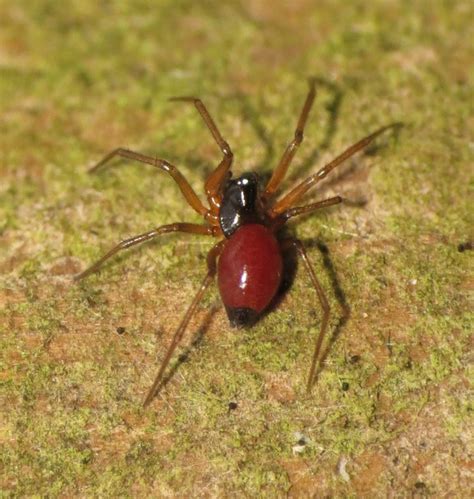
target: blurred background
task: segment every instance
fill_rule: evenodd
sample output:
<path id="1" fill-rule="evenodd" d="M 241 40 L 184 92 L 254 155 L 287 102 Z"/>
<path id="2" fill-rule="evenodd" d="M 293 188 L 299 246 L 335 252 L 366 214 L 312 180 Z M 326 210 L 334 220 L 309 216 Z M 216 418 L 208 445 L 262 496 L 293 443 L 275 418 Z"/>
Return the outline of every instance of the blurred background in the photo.
<path id="1" fill-rule="evenodd" d="M 0 315 L 2 371 L 3 492 L 18 496 L 193 496 L 306 497 L 465 496 L 472 471 L 467 399 L 469 342 L 472 325 L 472 253 L 467 249 L 473 238 L 473 4 L 469 1 L 228 1 L 70 1 L 0 1 Z M 94 178 L 86 170 L 113 148 L 121 146 L 165 158 L 179 167 L 199 194 L 205 178 L 218 162 L 221 154 L 193 107 L 166 101 L 174 95 L 201 96 L 235 154 L 235 174 L 252 169 L 268 177 L 291 138 L 306 94 L 308 77 L 316 78 L 318 92 L 301 148 L 289 172 L 285 189 L 314 171 L 357 140 L 384 125 L 402 121 L 403 127 L 380 138 L 368 151 L 354 158 L 307 199 L 342 194 L 349 202 L 296 223 L 293 232 L 304 241 L 333 308 L 325 364 L 311 397 L 303 390 L 322 313 L 303 267 L 278 307 L 249 332 L 231 331 L 214 288 L 187 331 L 183 353 L 168 385 L 146 412 L 140 404 L 153 378 L 157 364 L 204 273 L 209 240 L 171 236 L 117 257 L 101 271 L 78 285 L 71 278 L 120 240 L 169 222 L 198 220 L 169 178 L 144 166 L 122 162 Z"/>

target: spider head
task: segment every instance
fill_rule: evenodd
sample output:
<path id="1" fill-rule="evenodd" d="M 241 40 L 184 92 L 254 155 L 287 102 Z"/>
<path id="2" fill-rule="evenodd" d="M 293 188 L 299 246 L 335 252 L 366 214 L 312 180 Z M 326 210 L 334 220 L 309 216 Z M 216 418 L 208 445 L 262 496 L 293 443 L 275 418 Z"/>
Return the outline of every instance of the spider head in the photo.
<path id="1" fill-rule="evenodd" d="M 221 229 L 226 237 L 230 237 L 241 225 L 253 223 L 262 223 L 264 219 L 262 205 L 261 207 L 259 178 L 256 173 L 250 172 L 234 179 L 229 179 L 224 189 L 219 215 Z"/>

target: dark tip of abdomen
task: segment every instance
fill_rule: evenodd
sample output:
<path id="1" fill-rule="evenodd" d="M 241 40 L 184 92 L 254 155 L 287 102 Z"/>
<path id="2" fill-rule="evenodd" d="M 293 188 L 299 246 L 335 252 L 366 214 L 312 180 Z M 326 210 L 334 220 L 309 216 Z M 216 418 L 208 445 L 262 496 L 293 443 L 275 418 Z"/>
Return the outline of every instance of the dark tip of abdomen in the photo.
<path id="1" fill-rule="evenodd" d="M 227 314 L 230 322 L 231 327 L 242 328 L 250 327 L 257 322 L 259 315 L 255 310 L 248 308 L 238 308 L 226 307 Z"/>

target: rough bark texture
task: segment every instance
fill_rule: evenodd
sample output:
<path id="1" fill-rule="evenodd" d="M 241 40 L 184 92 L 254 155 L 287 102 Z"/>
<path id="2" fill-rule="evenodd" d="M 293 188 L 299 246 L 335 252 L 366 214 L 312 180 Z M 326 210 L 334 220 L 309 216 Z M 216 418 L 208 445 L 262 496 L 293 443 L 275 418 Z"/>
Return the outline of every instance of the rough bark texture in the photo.
<path id="1" fill-rule="evenodd" d="M 465 497 L 473 466 L 468 423 L 469 358 L 472 323 L 473 253 L 457 247 L 473 238 L 473 46 L 473 2 L 410 1 L 174 1 L 69 2 L 21 1 L 0 3 L 0 310 L 2 490 L 11 496 L 179 496 L 402 497 L 424 496 Z M 122 146 L 162 157 L 178 165 L 199 193 L 204 179 L 220 159 L 220 152 L 192 106 L 166 101 L 171 95 L 200 95 L 236 154 L 236 174 L 252 168 L 268 176 L 293 135 L 310 76 L 318 80 L 318 93 L 300 150 L 287 176 L 286 189 L 363 136 L 390 122 L 402 121 L 404 126 L 378 139 L 377 143 L 326 179 L 308 201 L 341 194 L 350 201 L 291 224 L 305 244 L 333 309 L 325 364 L 311 396 L 305 395 L 305 382 L 321 316 L 315 294 L 301 264 L 289 290 L 274 310 L 248 332 L 231 330 L 213 288 L 186 334 L 180 359 L 166 388 L 145 412 L 140 404 L 175 329 L 206 269 L 204 257 L 213 241 L 200 236 L 169 236 L 118 256 L 99 273 L 76 285 L 71 278 L 121 239 L 169 222 L 199 220 L 170 178 L 150 167 L 122 162 L 92 178 L 86 169 L 111 149 Z"/>

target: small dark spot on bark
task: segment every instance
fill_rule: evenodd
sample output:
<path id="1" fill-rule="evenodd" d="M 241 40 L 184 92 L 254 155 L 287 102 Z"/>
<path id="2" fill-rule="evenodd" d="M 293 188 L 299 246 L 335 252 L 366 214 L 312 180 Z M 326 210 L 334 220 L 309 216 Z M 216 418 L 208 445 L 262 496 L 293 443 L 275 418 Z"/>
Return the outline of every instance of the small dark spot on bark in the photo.
<path id="1" fill-rule="evenodd" d="M 426 488 L 426 484 L 423 482 L 419 481 L 415 483 L 415 488 L 419 490 L 425 490 Z"/>
<path id="2" fill-rule="evenodd" d="M 458 250 L 459 252 L 463 252 L 468 250 L 472 250 L 474 247 L 474 242 L 472 241 L 466 241 L 468 242 L 460 243 L 458 246 Z"/>
<path id="3" fill-rule="evenodd" d="M 87 304 L 91 307 L 93 307 L 97 305 L 97 302 L 94 300 L 95 299 L 87 295 L 86 300 Z"/>
<path id="4" fill-rule="evenodd" d="M 359 362 L 360 358 L 361 358 L 360 355 L 352 355 L 349 360 L 351 364 L 355 364 Z"/>

